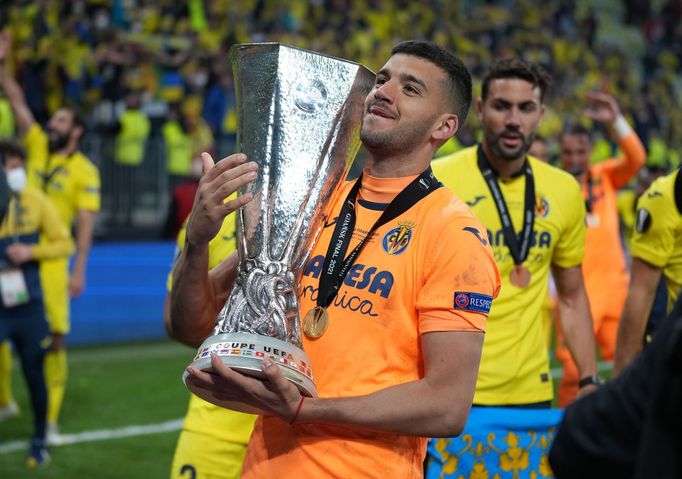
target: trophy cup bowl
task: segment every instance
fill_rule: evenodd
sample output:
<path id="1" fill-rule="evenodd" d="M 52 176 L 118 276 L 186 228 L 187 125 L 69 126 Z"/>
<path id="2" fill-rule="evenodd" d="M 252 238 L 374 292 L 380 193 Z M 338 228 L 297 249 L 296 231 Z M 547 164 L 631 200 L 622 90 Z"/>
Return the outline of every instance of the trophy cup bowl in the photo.
<path id="1" fill-rule="evenodd" d="M 275 43 L 235 45 L 230 52 L 237 96 L 238 125 L 237 140 L 238 149 L 259 165 L 257 181 L 239 190 L 239 194 L 252 193 L 255 198 L 237 213 L 237 241 L 240 260 L 235 284 L 218 318 L 213 333 L 200 346 L 191 366 L 200 369 L 211 369 L 211 355 L 215 354 L 229 367 L 248 376 L 263 379 L 262 360 L 271 359 L 288 379 L 306 396 L 316 396 L 316 389 L 309 359 L 303 350 L 300 313 L 297 292 L 301 270 L 326 220 L 328 204 L 344 179 L 360 146 L 360 130 L 365 98 L 373 86 L 374 74 L 362 65 L 316 53 Z M 262 412 L 246 404 L 219 400 L 209 391 L 188 385 L 194 394 L 214 404 L 244 412 L 257 413 Z M 187 384 L 187 372 L 182 377 Z"/>

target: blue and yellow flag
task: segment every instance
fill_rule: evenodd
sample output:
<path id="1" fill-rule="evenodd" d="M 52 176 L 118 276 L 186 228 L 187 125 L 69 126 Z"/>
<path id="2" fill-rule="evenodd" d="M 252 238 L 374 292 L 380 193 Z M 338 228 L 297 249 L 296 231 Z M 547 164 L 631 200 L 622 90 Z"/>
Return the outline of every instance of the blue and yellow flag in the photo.
<path id="1" fill-rule="evenodd" d="M 562 409 L 549 409 L 537 410 L 506 408 L 489 408 L 473 407 L 463 433 L 457 438 L 440 438 L 430 440 L 428 448 L 426 479 L 531 479 L 552 478 L 553 474 L 548 461 L 549 450 L 557 428 L 563 413 Z"/>

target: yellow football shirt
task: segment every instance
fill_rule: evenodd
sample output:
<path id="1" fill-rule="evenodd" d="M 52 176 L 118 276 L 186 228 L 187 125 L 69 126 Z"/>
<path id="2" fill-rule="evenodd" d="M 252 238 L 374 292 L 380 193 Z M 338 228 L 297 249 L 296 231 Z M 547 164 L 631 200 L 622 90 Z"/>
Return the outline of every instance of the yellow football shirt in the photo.
<path id="1" fill-rule="evenodd" d="M 78 211 L 85 210 L 97 212 L 100 208 L 100 176 L 97 167 L 80 152 L 76 152 L 68 157 L 49 153 L 47 134 L 35 123 L 29 130 L 25 137 L 24 142 L 27 148 L 27 167 L 29 179 L 29 184 L 44 191 L 57 211 L 63 223 L 70 228 Z"/>
<path id="2" fill-rule="evenodd" d="M 55 210 L 42 191 L 29 187 L 21 192 L 19 196 L 12 195 L 7 213 L 0 223 L 0 252 L 16 241 L 30 245 L 33 255 L 33 261 L 42 261 L 48 259 L 68 256 L 73 250 L 73 243 L 66 229 L 59 220 Z"/>
<path id="3" fill-rule="evenodd" d="M 528 256 L 523 264 L 531 273 L 530 283 L 523 289 L 511 284 L 510 277 L 514 264 L 509 248 L 505 244 L 500 218 L 489 189 L 477 165 L 477 147 L 471 147 L 431 163 L 435 176 L 465 202 L 484 225 L 502 278 L 502 288 L 490 311 L 474 403 L 484 405 L 510 405 L 552 400 L 553 392 L 546 342 L 543 335 L 542 307 L 546 298 L 550 266 L 570 267 L 579 265 L 583 259 L 585 236 L 585 207 L 579 185 L 571 175 L 531 157 L 529 161 L 535 178 L 535 219 L 531 245 Z M 508 179 L 500 179 L 499 185 L 508 207 L 517 235 L 522 229 L 525 186 L 525 177 L 521 175 Z"/>
<path id="4" fill-rule="evenodd" d="M 96 166 L 81 153 L 76 152 L 68 157 L 49 154 L 48 137 L 38 124 L 34 124 L 29 130 L 23 140 L 27 150 L 27 162 L 28 184 L 33 187 L 44 191 L 63 225 L 70 231 L 78 211 L 85 210 L 97 212 L 100 208 L 100 176 Z M 41 279 L 44 286 L 45 294 L 44 299 L 47 316 L 52 333 L 67 334 L 70 328 L 68 285 L 68 258 L 42 261 L 40 269 Z"/>
<path id="5" fill-rule="evenodd" d="M 649 188 L 638 200 L 636 223 L 631 240 L 631 252 L 633 257 L 638 258 L 662 269 L 668 289 L 668 311 L 671 309 L 682 288 L 682 214 L 676 203 L 675 192 L 676 182 L 680 181 L 678 188 L 682 189 L 682 177 L 678 181 L 679 170 L 655 180 Z"/>

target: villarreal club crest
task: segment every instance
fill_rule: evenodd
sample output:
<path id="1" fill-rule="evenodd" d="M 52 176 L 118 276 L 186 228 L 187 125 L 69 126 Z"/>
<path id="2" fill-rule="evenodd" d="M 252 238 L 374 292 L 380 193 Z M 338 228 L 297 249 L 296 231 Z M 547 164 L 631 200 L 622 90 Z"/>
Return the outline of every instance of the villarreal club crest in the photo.
<path id="1" fill-rule="evenodd" d="M 397 227 L 392 229 L 383 236 L 382 245 L 384 251 L 390 255 L 397 255 L 402 253 L 406 249 L 410 242 L 412 237 L 412 232 L 417 223 L 409 221 L 399 222 Z"/>

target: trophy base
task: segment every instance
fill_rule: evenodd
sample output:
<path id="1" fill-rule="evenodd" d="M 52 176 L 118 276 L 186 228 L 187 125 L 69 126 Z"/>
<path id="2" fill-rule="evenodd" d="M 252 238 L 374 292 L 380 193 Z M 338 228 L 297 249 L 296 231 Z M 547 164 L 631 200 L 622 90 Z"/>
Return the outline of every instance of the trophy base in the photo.
<path id="1" fill-rule="evenodd" d="M 212 370 L 211 361 L 211 355 L 216 353 L 225 365 L 247 376 L 259 379 L 265 378 L 262 368 L 262 361 L 269 358 L 279 367 L 285 378 L 297 386 L 302 395 L 310 397 L 317 395 L 309 360 L 305 352 L 293 345 L 275 338 L 248 333 L 225 333 L 208 337 L 199 348 L 196 356 L 190 366 L 200 370 Z M 226 408 L 247 413 L 264 414 L 259 409 L 244 403 L 225 401 L 215 398 L 210 391 L 192 386 L 187 385 L 188 372 L 184 372 L 182 377 L 185 384 L 190 391 L 199 397 L 211 403 Z"/>

